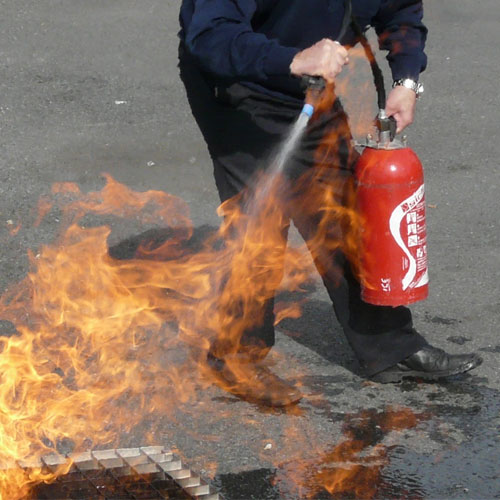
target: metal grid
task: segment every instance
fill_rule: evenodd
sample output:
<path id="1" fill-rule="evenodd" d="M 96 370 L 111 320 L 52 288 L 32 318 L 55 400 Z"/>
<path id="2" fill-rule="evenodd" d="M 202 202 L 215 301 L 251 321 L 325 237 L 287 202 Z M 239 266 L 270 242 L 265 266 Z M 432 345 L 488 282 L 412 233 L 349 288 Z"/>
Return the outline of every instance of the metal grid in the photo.
<path id="1" fill-rule="evenodd" d="M 53 471 L 70 460 L 72 464 L 70 471 L 52 483 L 37 486 L 30 495 L 30 500 L 144 500 L 163 499 L 186 500 L 190 499 L 201 500 L 222 500 L 221 495 L 199 476 L 186 467 L 176 455 L 160 446 L 150 446 L 146 447 L 104 450 L 99 450 L 64 456 L 54 454 L 43 457 L 38 465 Z"/>

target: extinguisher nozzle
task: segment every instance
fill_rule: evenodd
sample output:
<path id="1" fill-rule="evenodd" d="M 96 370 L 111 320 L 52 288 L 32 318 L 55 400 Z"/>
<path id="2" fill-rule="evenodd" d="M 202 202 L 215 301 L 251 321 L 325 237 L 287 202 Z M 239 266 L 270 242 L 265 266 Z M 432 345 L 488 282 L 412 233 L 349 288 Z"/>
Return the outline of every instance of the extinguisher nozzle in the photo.
<path id="1" fill-rule="evenodd" d="M 310 118 L 311 118 L 314 112 L 314 106 L 308 103 L 305 103 L 303 107 L 301 113 L 305 114 Z"/>

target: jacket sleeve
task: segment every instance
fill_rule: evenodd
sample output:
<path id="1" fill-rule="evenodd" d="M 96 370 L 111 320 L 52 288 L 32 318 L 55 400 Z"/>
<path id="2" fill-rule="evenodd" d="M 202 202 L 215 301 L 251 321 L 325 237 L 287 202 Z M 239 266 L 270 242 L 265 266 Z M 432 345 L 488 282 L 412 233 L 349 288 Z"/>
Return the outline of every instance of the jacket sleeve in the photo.
<path id="1" fill-rule="evenodd" d="M 257 9 L 256 0 L 195 0 L 193 15 L 185 34 L 185 42 L 187 49 L 203 69 L 219 77 L 246 79 L 256 81 L 265 81 L 269 76 L 289 75 L 289 66 L 298 49 L 281 46 L 276 40 L 272 40 L 263 35 L 253 31 L 251 21 Z"/>
<path id="2" fill-rule="evenodd" d="M 420 73 L 426 69 L 427 59 L 424 50 L 427 33 L 427 29 L 422 22 L 423 14 L 423 5 L 421 0 L 384 0 L 373 24 L 379 37 L 380 49 L 389 51 L 387 58 L 391 68 L 393 79 L 410 78 L 418 80 Z"/>

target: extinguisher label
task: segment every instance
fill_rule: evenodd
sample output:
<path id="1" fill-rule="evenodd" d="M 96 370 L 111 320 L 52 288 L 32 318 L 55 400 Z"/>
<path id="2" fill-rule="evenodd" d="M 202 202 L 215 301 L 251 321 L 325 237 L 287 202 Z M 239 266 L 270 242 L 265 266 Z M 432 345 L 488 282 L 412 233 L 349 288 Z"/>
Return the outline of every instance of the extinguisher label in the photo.
<path id="1" fill-rule="evenodd" d="M 427 249 L 426 242 L 425 211 L 425 191 L 423 183 L 411 196 L 398 205 L 392 213 L 389 221 L 391 233 L 394 239 L 405 255 L 403 267 L 407 271 L 402 280 L 402 289 L 405 290 L 422 286 L 428 283 Z"/>

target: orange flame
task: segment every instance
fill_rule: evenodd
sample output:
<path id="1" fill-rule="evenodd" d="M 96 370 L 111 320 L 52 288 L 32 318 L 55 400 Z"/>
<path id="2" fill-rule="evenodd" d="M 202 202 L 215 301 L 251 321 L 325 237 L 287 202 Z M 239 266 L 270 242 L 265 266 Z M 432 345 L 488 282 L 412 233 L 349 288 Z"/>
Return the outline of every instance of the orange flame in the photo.
<path id="1" fill-rule="evenodd" d="M 6 292 L 0 300 L 0 316 L 16 325 L 17 335 L 0 338 L 0 427 L 1 431 L 0 462 L 7 471 L 0 475 L 1 498 L 19 498 L 28 491 L 30 484 L 49 479 L 45 471 L 34 469 L 30 476 L 13 472 L 12 465 L 19 461 L 34 461 L 67 437 L 79 450 L 90 436 L 94 442 L 109 442 L 139 422 L 124 408 L 140 408 L 143 413 L 168 406 L 160 397 L 145 398 L 145 390 L 156 376 L 161 379 L 177 403 L 184 404 L 197 397 L 197 389 L 211 384 L 203 363 L 199 365 L 201 375 L 185 377 L 190 362 L 165 365 L 150 355 L 161 346 L 188 348 L 188 358 L 202 362 L 215 337 L 227 352 L 236 352 L 243 329 L 262 320 L 262 303 L 275 293 L 287 268 L 286 288 L 299 291 L 303 283 L 310 279 L 311 263 L 303 248 L 291 248 L 284 263 L 285 242 L 282 232 L 288 222 L 280 203 L 274 203 L 272 193 L 257 215 L 242 213 L 238 198 L 225 203 L 218 212 L 226 218 L 220 230 L 204 242 L 200 252 L 186 252 L 185 247 L 192 233 L 186 205 L 178 198 L 156 191 L 136 193 L 108 177 L 103 191 L 84 194 L 73 184 L 58 184 L 53 187 L 53 199 L 40 202 L 41 218 L 54 206 L 61 210 L 64 231 L 55 245 L 42 247 L 36 257 L 30 253 L 31 270 L 23 281 Z M 171 228 L 173 237 L 157 248 L 142 244 L 133 260 L 116 260 L 109 256 L 106 242 L 111 230 L 105 227 L 83 228 L 77 223 L 88 213 L 140 218 L 145 224 L 159 220 Z M 279 305 L 278 320 L 298 313 L 297 305 Z M 251 376 L 245 368 L 234 366 L 235 376 L 244 379 Z M 110 415 L 110 407 L 123 409 Z M 325 192 L 325 203 L 329 203 L 329 194 Z"/>
<path id="2" fill-rule="evenodd" d="M 219 230 L 203 242 L 199 251 L 188 250 L 193 231 L 186 203 L 175 197 L 159 191 L 135 192 L 106 176 L 106 185 L 101 191 L 84 193 L 73 183 L 55 184 L 51 196 L 40 200 L 37 224 L 54 208 L 62 211 L 62 233 L 54 245 L 42 247 L 36 255 L 30 254 L 30 272 L 22 282 L 10 288 L 0 299 L 0 316 L 16 325 L 17 335 L 0 338 L 0 475 L 0 499 L 22 498 L 33 484 L 55 476 L 35 467 L 29 476 L 13 465 L 20 462 L 35 462 L 43 454 L 56 451 L 61 440 L 70 439 L 76 451 L 87 448 L 89 438 L 93 444 L 109 444 L 140 422 L 141 414 L 159 411 L 175 417 L 175 406 L 187 407 L 214 381 L 204 363 L 211 344 L 224 355 L 238 352 L 243 331 L 263 321 L 263 305 L 280 287 L 299 292 L 311 277 L 312 263 L 305 246 L 288 249 L 284 260 L 286 242 L 283 236 L 289 224 L 289 208 L 280 196 L 285 180 L 276 178 L 270 189 L 265 175 L 255 189 L 266 191 L 258 210 L 249 214 L 241 208 L 245 193 L 223 204 L 217 213 L 225 219 Z M 317 154 L 318 169 L 295 183 L 290 198 L 304 215 L 317 217 L 317 231 L 308 238 L 307 246 L 317 264 L 323 252 L 341 248 L 356 263 L 357 217 L 352 205 L 352 185 L 342 183 L 331 163 L 339 131 L 332 131 Z M 107 242 L 111 230 L 106 227 L 82 228 L 82 218 L 89 213 L 137 220 L 143 224 L 158 224 L 168 228 L 169 238 L 160 245 L 148 241 L 140 245 L 132 259 L 122 260 L 110 257 Z M 254 384 L 252 369 L 235 361 L 229 366 L 238 384 Z M 300 313 L 298 304 L 277 304 L 277 321 Z M 161 380 L 166 390 L 147 394 L 154 380 Z"/>

